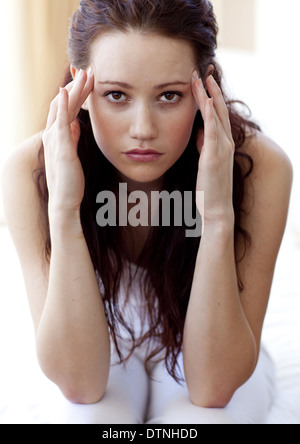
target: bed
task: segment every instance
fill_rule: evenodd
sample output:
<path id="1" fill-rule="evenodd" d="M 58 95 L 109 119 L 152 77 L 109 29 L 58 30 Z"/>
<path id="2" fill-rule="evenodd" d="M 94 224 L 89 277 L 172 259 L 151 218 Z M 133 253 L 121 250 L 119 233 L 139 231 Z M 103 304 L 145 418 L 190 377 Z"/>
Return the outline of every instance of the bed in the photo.
<path id="1" fill-rule="evenodd" d="M 48 380 L 40 371 L 35 354 L 34 335 L 24 288 L 23 280 L 18 259 L 6 226 L 0 228 L 0 268 L 1 272 L 0 287 L 0 351 L 1 355 L 0 378 L 0 424 L 46 424 L 59 422 L 60 411 L 63 407 L 62 398 L 57 387 Z M 281 251 L 278 262 L 268 311 L 263 334 L 263 341 L 270 353 L 275 363 L 277 374 L 277 386 L 275 399 L 266 424 L 300 424 L 300 297 L 298 268 L 300 261 L 300 247 L 296 242 L 290 230 L 288 230 Z"/>

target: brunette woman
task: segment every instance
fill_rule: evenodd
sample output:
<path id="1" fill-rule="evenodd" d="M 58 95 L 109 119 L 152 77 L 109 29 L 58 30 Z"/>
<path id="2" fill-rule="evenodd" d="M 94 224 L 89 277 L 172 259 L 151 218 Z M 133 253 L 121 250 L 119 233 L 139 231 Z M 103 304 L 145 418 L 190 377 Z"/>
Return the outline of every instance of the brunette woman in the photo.
<path id="1" fill-rule="evenodd" d="M 265 423 L 273 394 L 273 367 L 267 354 L 261 346 L 261 336 L 277 256 L 286 224 L 293 170 L 285 153 L 261 132 L 259 127 L 236 110 L 235 104 L 226 97 L 222 87 L 222 74 L 215 58 L 218 28 L 210 1 L 204 0 L 83 0 L 71 21 L 69 47 L 72 76 L 51 103 L 46 130 L 25 142 L 9 159 L 4 176 L 5 203 L 9 225 L 22 265 L 35 329 L 38 359 L 45 374 L 58 385 L 66 399 L 66 422 L 113 423 Z M 183 196 L 193 192 L 192 215 L 201 214 L 203 228 L 200 236 L 187 236 L 187 224 L 175 222 L 179 207 L 170 205 L 170 226 L 165 226 L 159 213 L 163 205 L 155 205 L 158 224 L 144 218 L 153 192 L 167 192 L 169 196 Z M 115 197 L 116 206 L 98 197 L 103 190 Z M 105 212 L 114 215 L 117 223 L 105 223 Z M 120 209 L 127 198 L 126 207 L 127 223 Z M 119 196 L 120 185 L 126 185 L 126 196 Z M 147 197 L 143 204 L 138 196 Z"/>

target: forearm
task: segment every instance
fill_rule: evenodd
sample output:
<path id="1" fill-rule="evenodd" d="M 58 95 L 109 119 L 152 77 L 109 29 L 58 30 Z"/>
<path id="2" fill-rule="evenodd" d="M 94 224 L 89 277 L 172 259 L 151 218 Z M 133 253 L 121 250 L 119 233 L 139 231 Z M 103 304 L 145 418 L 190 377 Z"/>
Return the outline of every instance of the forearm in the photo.
<path id="1" fill-rule="evenodd" d="M 257 354 L 255 339 L 243 310 L 238 287 L 234 250 L 234 235 L 233 224 L 223 224 L 223 226 L 207 226 L 202 238 L 196 263 L 193 283 L 185 325 L 183 349 L 186 379 L 193 402 L 203 406 L 208 406 L 213 403 L 217 407 L 227 403 L 235 390 L 249 378 L 255 367 Z"/>
<path id="2" fill-rule="evenodd" d="M 47 376 L 56 383 L 67 397 L 75 402 L 88 403 L 97 401 L 104 393 L 108 376 L 110 361 L 110 348 L 108 328 L 98 284 L 88 249 L 81 227 L 79 219 L 63 220 L 57 217 L 50 222 L 51 237 L 52 247 L 47 298 L 37 333 L 37 348 L 40 365 Z"/>

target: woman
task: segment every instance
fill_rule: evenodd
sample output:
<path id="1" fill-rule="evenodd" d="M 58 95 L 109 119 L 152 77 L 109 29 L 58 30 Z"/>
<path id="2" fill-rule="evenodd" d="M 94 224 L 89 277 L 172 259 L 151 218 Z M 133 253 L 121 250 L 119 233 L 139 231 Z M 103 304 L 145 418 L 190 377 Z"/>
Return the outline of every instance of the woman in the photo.
<path id="1" fill-rule="evenodd" d="M 71 23 L 69 49 L 72 76 L 52 102 L 45 131 L 26 142 L 10 157 L 4 177 L 6 210 L 10 228 L 22 265 L 36 334 L 37 352 L 42 370 L 61 390 L 67 401 L 67 422 L 112 423 L 264 423 L 270 406 L 273 392 L 272 365 L 261 345 L 261 335 L 277 256 L 286 224 L 292 178 L 290 162 L 280 148 L 260 132 L 259 127 L 237 112 L 222 90 L 222 73 L 215 60 L 217 26 L 210 2 L 203 0 L 109 0 L 83 0 Z M 158 218 L 163 206 L 151 203 L 151 193 L 175 192 L 177 197 L 193 191 L 192 210 L 201 214 L 204 229 L 201 236 L 187 236 L 187 223 L 175 223 L 179 207 L 170 207 L 170 226 L 148 220 L 151 209 Z M 99 197 L 104 190 L 116 199 L 114 205 Z M 144 204 L 137 197 L 146 196 Z"/>

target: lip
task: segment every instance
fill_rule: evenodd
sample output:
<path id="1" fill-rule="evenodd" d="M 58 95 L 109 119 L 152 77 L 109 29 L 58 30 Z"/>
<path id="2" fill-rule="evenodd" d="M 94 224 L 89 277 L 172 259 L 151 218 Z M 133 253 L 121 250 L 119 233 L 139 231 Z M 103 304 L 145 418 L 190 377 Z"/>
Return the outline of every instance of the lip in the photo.
<path id="1" fill-rule="evenodd" d="M 148 149 L 134 149 L 125 153 L 125 154 L 128 158 L 137 162 L 151 162 L 156 160 L 164 155 L 154 150 Z"/>

